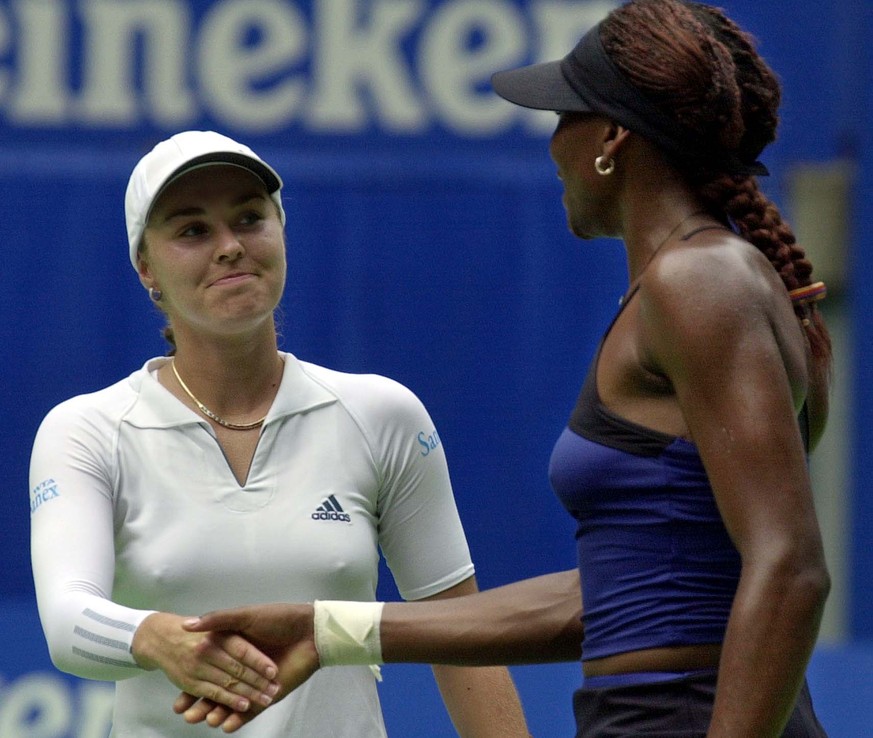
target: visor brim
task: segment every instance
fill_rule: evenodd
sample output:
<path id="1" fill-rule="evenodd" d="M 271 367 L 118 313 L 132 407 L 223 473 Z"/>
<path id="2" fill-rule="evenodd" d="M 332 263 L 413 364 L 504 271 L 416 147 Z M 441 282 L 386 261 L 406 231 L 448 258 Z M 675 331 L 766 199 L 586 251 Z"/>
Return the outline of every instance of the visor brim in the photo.
<path id="1" fill-rule="evenodd" d="M 531 109 L 557 111 L 592 112 L 590 107 L 584 102 L 566 80 L 562 71 L 560 61 L 551 61 L 495 73 L 491 78 L 492 87 L 499 96 L 514 104 Z"/>

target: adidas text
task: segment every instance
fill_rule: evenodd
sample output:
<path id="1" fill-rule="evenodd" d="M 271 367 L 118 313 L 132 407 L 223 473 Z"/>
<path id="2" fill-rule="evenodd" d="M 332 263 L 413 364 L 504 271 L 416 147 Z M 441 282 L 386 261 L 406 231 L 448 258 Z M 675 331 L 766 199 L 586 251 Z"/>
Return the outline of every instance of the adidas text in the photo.
<path id="1" fill-rule="evenodd" d="M 312 513 L 311 518 L 314 520 L 330 520 L 346 522 L 351 522 L 350 514 L 339 512 L 334 512 L 320 511 Z"/>

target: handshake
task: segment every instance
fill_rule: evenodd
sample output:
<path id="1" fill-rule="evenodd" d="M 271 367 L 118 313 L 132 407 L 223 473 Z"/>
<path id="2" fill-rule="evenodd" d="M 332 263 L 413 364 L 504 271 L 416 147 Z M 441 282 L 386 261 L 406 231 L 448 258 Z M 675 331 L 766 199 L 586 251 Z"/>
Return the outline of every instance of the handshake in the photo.
<path id="1" fill-rule="evenodd" d="M 237 664 L 239 680 L 232 677 L 223 684 L 227 694 L 216 693 L 214 698 L 198 697 L 182 691 L 172 707 L 190 723 L 206 722 L 210 727 L 220 727 L 227 733 L 232 733 L 251 720 L 275 701 L 282 698 L 302 684 L 321 666 L 348 664 L 369 664 L 378 678 L 378 664 L 382 663 L 379 624 L 383 603 L 317 601 L 312 605 L 279 604 L 255 606 L 214 612 L 201 617 L 183 620 L 182 627 L 189 632 L 231 632 L 246 639 L 252 647 L 241 650 Z"/>
<path id="2" fill-rule="evenodd" d="M 217 611 L 191 618 L 153 612 L 138 628 L 133 645 L 134 656 L 143 668 L 161 668 L 181 692 L 172 706 L 189 724 L 203 723 L 231 734 L 303 684 L 320 668 L 337 665 L 369 665 L 379 679 L 379 665 L 388 662 L 424 663 L 463 666 L 505 665 L 577 660 L 581 656 L 582 633 L 578 571 L 572 570 L 525 580 L 491 590 L 443 599 L 401 603 L 322 601 L 309 604 L 262 604 Z"/>

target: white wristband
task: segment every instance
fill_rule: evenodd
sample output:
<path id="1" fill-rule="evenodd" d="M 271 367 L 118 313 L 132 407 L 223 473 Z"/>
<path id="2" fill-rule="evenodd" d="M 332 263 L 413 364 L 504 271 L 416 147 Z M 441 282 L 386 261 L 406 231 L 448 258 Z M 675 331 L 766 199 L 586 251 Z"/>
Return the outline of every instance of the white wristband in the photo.
<path id="1" fill-rule="evenodd" d="M 314 605 L 314 639 L 321 666 L 346 665 L 375 665 L 383 663 L 380 636 L 380 623 L 384 602 L 325 601 L 315 600 Z M 379 678 L 379 668 L 372 668 L 374 674 Z"/>

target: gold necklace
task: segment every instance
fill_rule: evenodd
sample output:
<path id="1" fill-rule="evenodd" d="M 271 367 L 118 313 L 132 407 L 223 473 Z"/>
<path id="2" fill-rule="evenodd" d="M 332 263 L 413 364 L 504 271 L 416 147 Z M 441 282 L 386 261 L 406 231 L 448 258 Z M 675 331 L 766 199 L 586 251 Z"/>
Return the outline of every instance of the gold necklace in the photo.
<path id="1" fill-rule="evenodd" d="M 174 359 L 171 363 L 172 370 L 181 387 L 202 413 L 220 425 L 231 430 L 250 430 L 261 426 L 266 419 L 266 415 L 258 420 L 245 424 L 236 424 L 225 420 L 207 408 L 203 403 L 199 401 L 187 386 L 180 376 L 176 368 Z"/>

